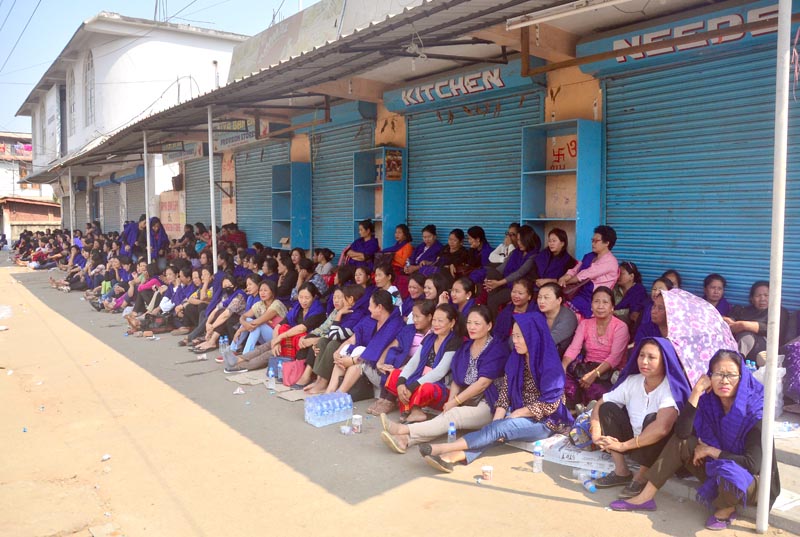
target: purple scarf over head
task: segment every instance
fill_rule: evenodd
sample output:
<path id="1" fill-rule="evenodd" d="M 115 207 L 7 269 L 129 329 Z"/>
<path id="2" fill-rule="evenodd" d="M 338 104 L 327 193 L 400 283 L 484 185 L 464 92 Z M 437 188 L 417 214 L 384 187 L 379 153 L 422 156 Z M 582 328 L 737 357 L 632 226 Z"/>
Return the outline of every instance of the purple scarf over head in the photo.
<path id="1" fill-rule="evenodd" d="M 511 410 L 525 407 L 523 396 L 526 361 L 540 394 L 539 401 L 546 403 L 560 402 L 558 409 L 546 419 L 555 425 L 569 426 L 575 421 L 566 407 L 564 397 L 565 375 L 559 354 L 552 337 L 545 316 L 539 312 L 515 315 L 514 321 L 520 328 L 528 350 L 528 356 L 521 355 L 514 350 L 510 353 L 505 369 Z"/>
<path id="2" fill-rule="evenodd" d="M 754 378 L 749 370 L 743 364 L 744 360 L 738 352 L 740 377 L 732 407 L 728 413 L 724 412 L 720 399 L 712 392 L 702 396 L 699 401 L 694 423 L 695 430 L 699 439 L 711 446 L 738 455 L 743 455 L 745 451 L 745 438 L 749 431 L 762 417 L 764 398 L 764 386 Z M 726 486 L 732 487 L 735 494 L 742 502 L 746 502 L 747 490 L 754 478 L 749 472 L 730 459 L 710 459 L 704 464 L 708 478 L 698 490 L 697 500 L 710 508 L 712 503 L 719 493 L 719 487 L 724 480 Z M 711 375 L 710 368 L 707 374 Z"/>
<path id="3" fill-rule="evenodd" d="M 665 374 L 669 384 L 671 393 L 680 411 L 682 411 L 691 392 L 689 383 L 674 347 L 669 340 L 661 337 L 652 337 L 644 339 L 638 343 L 619 376 L 614 388 L 619 387 L 628 376 L 640 373 L 637 359 L 641 348 L 646 343 L 654 343 L 660 348 L 665 368 Z"/>
<path id="4" fill-rule="evenodd" d="M 482 352 L 477 362 L 478 378 L 483 377 L 493 381 L 503 375 L 504 370 L 509 353 L 509 348 L 505 339 L 494 337 L 487 347 Z M 452 380 L 462 388 L 469 387 L 465 379 L 470 360 L 470 352 L 474 340 L 467 340 L 456 352 L 451 363 Z M 498 392 L 494 382 L 485 390 L 484 395 L 492 406 L 497 399 Z"/>

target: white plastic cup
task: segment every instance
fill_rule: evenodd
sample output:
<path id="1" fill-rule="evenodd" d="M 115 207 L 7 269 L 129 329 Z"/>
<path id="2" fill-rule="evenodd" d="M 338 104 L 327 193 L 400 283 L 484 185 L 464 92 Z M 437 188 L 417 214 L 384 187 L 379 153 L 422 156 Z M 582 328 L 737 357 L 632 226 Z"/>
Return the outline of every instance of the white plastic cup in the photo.
<path id="1" fill-rule="evenodd" d="M 489 465 L 486 465 L 481 467 L 482 476 L 482 480 L 487 481 L 491 480 L 493 476 L 493 467 Z"/>
<path id="2" fill-rule="evenodd" d="M 362 431 L 362 427 L 363 417 L 357 414 L 352 416 L 352 429 L 354 434 L 360 434 Z"/>

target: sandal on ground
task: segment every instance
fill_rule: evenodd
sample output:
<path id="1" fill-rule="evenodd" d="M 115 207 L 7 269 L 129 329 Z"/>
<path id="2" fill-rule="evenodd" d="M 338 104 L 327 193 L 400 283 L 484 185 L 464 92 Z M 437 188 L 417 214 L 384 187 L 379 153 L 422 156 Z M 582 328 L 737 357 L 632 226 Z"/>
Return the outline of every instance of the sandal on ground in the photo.
<path id="1" fill-rule="evenodd" d="M 623 499 L 627 499 L 632 498 L 639 495 L 643 490 L 646 484 L 645 483 L 633 480 L 618 494 L 618 498 Z"/>
<path id="2" fill-rule="evenodd" d="M 383 431 L 380 436 L 382 440 L 390 449 L 396 453 L 401 454 L 406 454 L 406 449 L 401 447 L 396 441 L 394 437 L 389 433 L 387 431 Z"/>
<path id="3" fill-rule="evenodd" d="M 605 476 L 597 479 L 594 481 L 596 488 L 610 488 L 620 486 L 626 486 L 632 481 L 633 477 L 632 473 L 625 476 L 619 476 L 613 471 Z"/>
<path id="4" fill-rule="evenodd" d="M 424 457 L 429 456 L 432 454 L 432 448 L 431 444 L 427 443 L 422 443 L 418 445 L 418 448 L 420 455 Z"/>
<path id="5" fill-rule="evenodd" d="M 187 346 L 189 343 L 189 341 L 185 339 L 178 341 L 178 346 L 183 347 Z"/>
<path id="6" fill-rule="evenodd" d="M 722 519 L 718 518 L 713 514 L 706 520 L 705 528 L 714 531 L 721 531 L 727 529 L 736 518 L 736 512 L 734 512 L 726 519 Z"/>
<path id="7" fill-rule="evenodd" d="M 616 500 L 609 505 L 610 509 L 617 511 L 656 511 L 657 507 L 654 500 L 650 500 L 641 504 L 634 504 L 630 503 L 625 500 Z"/>
<path id="8" fill-rule="evenodd" d="M 201 354 L 213 351 L 219 348 L 216 346 L 215 346 L 203 349 L 198 347 L 194 347 L 192 352 L 196 354 Z"/>
<path id="9" fill-rule="evenodd" d="M 429 455 L 424 457 L 425 462 L 430 466 L 435 469 L 441 472 L 448 473 L 452 473 L 454 468 L 454 464 L 450 462 L 444 460 L 440 457 L 436 455 Z"/>

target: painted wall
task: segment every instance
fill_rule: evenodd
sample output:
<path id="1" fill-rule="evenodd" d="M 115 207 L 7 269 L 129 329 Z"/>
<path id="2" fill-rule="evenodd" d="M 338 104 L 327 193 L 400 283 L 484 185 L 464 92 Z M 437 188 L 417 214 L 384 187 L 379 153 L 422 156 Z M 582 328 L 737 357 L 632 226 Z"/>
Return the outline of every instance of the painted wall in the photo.
<path id="1" fill-rule="evenodd" d="M 221 218 L 220 222 L 223 224 L 236 222 L 236 183 L 235 160 L 233 151 L 224 151 L 222 158 L 222 174 L 221 181 L 222 187 L 230 196 L 223 192 L 217 189 L 217 194 L 221 196 Z"/>

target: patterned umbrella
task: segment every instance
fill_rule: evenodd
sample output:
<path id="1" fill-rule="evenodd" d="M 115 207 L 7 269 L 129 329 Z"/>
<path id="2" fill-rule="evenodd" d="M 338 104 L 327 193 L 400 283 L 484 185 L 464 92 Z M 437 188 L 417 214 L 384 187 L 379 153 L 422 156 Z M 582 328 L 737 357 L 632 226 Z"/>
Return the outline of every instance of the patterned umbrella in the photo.
<path id="1" fill-rule="evenodd" d="M 675 289 L 668 291 L 662 291 L 666 310 L 668 329 L 668 337 L 675 347 L 690 383 L 693 386 L 701 376 L 707 373 L 709 360 L 720 349 L 736 350 L 738 346 L 729 328 L 715 307 L 703 299 L 681 289 Z"/>

